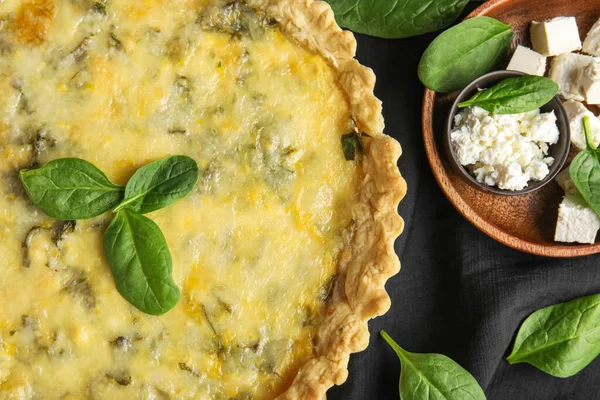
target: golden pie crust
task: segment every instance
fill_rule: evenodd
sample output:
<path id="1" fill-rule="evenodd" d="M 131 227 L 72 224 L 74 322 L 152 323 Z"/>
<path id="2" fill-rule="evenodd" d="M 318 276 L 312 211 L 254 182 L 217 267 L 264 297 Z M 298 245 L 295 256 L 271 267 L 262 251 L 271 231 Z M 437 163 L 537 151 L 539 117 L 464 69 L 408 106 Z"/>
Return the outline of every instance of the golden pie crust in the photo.
<path id="1" fill-rule="evenodd" d="M 356 41 L 352 33 L 341 29 L 337 24 L 330 6 L 323 1 L 305 0 L 272 0 L 267 3 L 267 12 L 276 20 L 287 34 L 312 50 L 318 52 L 329 60 L 338 73 L 340 85 L 347 94 L 358 130 L 370 136 L 364 138 L 365 156 L 362 161 L 362 177 L 359 189 L 359 203 L 353 208 L 354 229 L 340 257 L 335 284 L 327 303 L 327 312 L 317 329 L 314 356 L 301 367 L 290 387 L 277 399 L 323 399 L 330 386 L 343 384 L 348 376 L 347 368 L 350 354 L 364 350 L 368 346 L 369 338 L 368 321 L 387 312 L 392 304 L 384 286 L 389 278 L 399 272 L 400 263 L 393 246 L 396 238 L 401 234 L 404 224 L 397 211 L 399 203 L 406 193 L 406 184 L 397 167 L 397 161 L 402 151 L 399 143 L 383 133 L 384 126 L 381 101 L 374 96 L 375 76 L 372 70 L 363 66 L 355 59 Z M 253 5 L 265 2 L 254 0 Z"/>

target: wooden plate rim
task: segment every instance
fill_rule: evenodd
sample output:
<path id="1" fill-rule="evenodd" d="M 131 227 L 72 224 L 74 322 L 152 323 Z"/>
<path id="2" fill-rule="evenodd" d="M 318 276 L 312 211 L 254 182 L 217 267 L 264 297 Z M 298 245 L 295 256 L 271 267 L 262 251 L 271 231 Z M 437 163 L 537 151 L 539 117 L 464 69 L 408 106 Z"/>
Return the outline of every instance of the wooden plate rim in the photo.
<path id="1" fill-rule="evenodd" d="M 600 253 L 600 244 L 586 245 L 545 245 L 528 241 L 508 233 L 485 220 L 468 205 L 450 182 L 447 172 L 437 148 L 433 131 L 433 113 L 427 110 L 433 111 L 435 99 L 435 92 L 425 87 L 422 112 L 423 136 L 427 159 L 437 182 L 446 196 L 461 215 L 481 231 L 497 241 L 517 250 L 536 255 L 551 257 L 576 257 Z M 467 16 L 466 19 L 487 14 L 496 7 L 510 2 L 512 0 L 490 0 L 480 6 Z"/>

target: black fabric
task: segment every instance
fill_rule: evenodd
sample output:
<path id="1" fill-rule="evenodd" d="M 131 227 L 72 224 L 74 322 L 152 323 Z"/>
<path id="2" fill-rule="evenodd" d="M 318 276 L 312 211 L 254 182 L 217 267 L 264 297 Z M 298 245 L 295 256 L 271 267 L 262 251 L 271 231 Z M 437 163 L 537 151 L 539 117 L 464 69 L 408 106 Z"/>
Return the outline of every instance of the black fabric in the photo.
<path id="1" fill-rule="evenodd" d="M 367 350 L 351 356 L 348 380 L 344 385 L 330 389 L 328 396 L 329 400 L 398 399 L 399 363 L 395 355 L 378 334 L 383 328 L 408 351 L 442 353 L 452 358 L 472 373 L 484 389 L 489 400 L 525 399 L 538 400 L 587 400 L 600 399 L 600 358 L 573 378 L 560 379 L 549 376 L 526 364 L 509 365 L 505 360 L 519 325 L 528 314 L 542 307 L 589 294 L 600 293 L 600 255 L 574 259 L 549 259 L 521 253 L 494 241 L 476 229 L 460 216 L 438 188 L 425 157 L 420 121 L 423 87 L 417 78 L 417 66 L 422 53 L 435 35 L 399 40 L 386 40 L 357 35 L 359 44 L 358 58 L 363 64 L 373 68 L 378 78 L 376 94 L 383 102 L 387 133 L 400 141 L 404 152 L 399 163 L 401 171 L 408 183 L 408 194 L 399 208 L 407 226 L 395 245 L 402 264 L 401 272 L 387 283 L 387 287 L 392 299 L 392 307 L 386 315 L 370 322 L 371 340 Z"/>

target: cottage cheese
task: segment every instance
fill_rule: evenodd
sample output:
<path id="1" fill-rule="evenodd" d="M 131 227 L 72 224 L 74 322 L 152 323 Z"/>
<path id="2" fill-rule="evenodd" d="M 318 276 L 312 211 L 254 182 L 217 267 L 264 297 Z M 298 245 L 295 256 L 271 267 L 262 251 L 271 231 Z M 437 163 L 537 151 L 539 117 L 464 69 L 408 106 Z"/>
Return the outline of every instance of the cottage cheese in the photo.
<path id="1" fill-rule="evenodd" d="M 516 191 L 525 188 L 530 180 L 540 181 L 549 174 L 549 168 L 555 160 L 548 156 L 548 147 L 558 141 L 559 133 L 554 112 L 542 113 L 538 110 L 520 114 L 503 115 L 490 113 L 480 107 L 468 107 L 455 116 L 455 127 L 451 134 L 452 145 L 461 165 L 465 166 L 474 175 L 478 182 L 508 190 Z"/>

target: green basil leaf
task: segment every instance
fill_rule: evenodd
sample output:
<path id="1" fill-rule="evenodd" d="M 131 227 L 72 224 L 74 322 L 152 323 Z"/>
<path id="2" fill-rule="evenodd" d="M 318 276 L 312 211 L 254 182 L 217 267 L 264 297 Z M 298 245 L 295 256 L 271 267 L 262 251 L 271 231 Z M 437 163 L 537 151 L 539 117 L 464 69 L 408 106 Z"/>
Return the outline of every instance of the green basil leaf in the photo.
<path id="1" fill-rule="evenodd" d="M 477 106 L 495 114 L 514 114 L 523 113 L 536 110 L 551 101 L 558 92 L 559 88 L 555 82 L 545 77 L 525 75 L 517 77 L 504 79 L 497 84 L 490 88 L 477 93 L 470 99 L 464 102 L 459 103 L 458 107 L 461 108 L 471 106 Z"/>
<path id="2" fill-rule="evenodd" d="M 370 0 L 327 0 L 334 12 L 339 25 L 359 33 L 386 38 L 402 38 L 419 35 L 437 30 L 446 27 L 459 17 L 469 0 L 402 0 L 392 1 Z"/>
<path id="3" fill-rule="evenodd" d="M 421 81 L 425 86 L 435 91 L 445 93 L 466 87 L 470 82 L 488 72 L 506 55 L 514 36 L 510 26 L 488 17 L 475 17 L 466 20 L 442 33 L 431 43 L 422 56 L 418 69 L 418 74 Z"/>
<path id="4" fill-rule="evenodd" d="M 171 156 L 151 163 L 137 170 L 126 185 L 125 198 L 115 211 L 126 208 L 142 213 L 148 213 L 163 208 L 184 197 L 190 193 L 198 181 L 198 166 L 194 160 L 185 156 Z"/>
<path id="5" fill-rule="evenodd" d="M 113 274 L 117 290 L 130 303 L 143 312 L 154 315 L 160 315 L 172 309 L 177 303 L 180 297 L 179 289 L 172 279 L 172 259 L 165 239 L 159 227 L 151 220 L 128 209 L 119 211 L 105 232 L 103 243 L 104 254 Z"/>
<path id="6" fill-rule="evenodd" d="M 93 218 L 109 210 L 118 204 L 124 198 L 124 188 L 111 182 L 106 175 L 92 164 L 84 160 L 75 158 L 65 158 L 52 161 L 40 168 L 32 170 L 20 170 L 20 178 L 28 195 L 34 204 L 46 213 L 50 217 L 61 220 L 72 220 Z"/>
<path id="7" fill-rule="evenodd" d="M 574 375 L 583 369 L 600 354 L 600 295 L 593 295 L 540 309 L 529 316 L 519 330 L 512 353 L 507 359 L 511 364 L 526 362 L 555 377 L 568 377 Z"/>
<path id="8" fill-rule="evenodd" d="M 473 376 L 466 370 L 451 359 L 441 354 L 427 354 L 411 353 L 401 348 L 385 331 L 380 331 L 381 335 L 396 353 L 401 362 L 400 397 L 403 400 L 437 399 L 442 400 L 485 400 L 485 394 Z"/>
<path id="9" fill-rule="evenodd" d="M 581 195 L 592 209 L 600 216 L 600 153 L 595 147 L 591 139 L 591 129 L 589 116 L 584 116 L 583 121 L 584 130 L 586 137 L 587 148 L 578 153 L 571 163 L 569 170 L 569 174 L 573 182 Z"/>
<path id="10" fill-rule="evenodd" d="M 357 153 L 362 154 L 364 153 L 364 148 L 362 140 L 360 134 L 356 132 L 352 132 L 344 135 L 343 134 L 341 139 L 342 143 L 342 149 L 346 160 L 350 161 L 355 160 Z"/>

